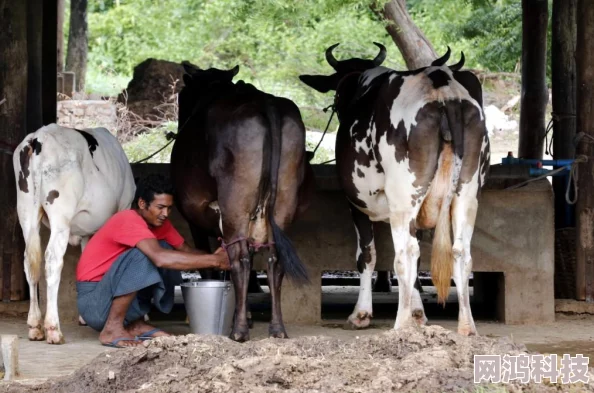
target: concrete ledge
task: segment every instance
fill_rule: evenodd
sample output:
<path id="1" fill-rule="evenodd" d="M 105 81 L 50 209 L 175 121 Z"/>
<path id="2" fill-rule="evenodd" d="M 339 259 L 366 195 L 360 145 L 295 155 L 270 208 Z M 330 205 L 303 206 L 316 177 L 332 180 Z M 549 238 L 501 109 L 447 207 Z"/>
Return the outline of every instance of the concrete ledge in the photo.
<path id="1" fill-rule="evenodd" d="M 583 301 L 576 300 L 570 299 L 555 299 L 555 311 L 561 313 L 583 314 L 587 314 L 594 315 L 594 303 L 590 303 Z"/>
<path id="2" fill-rule="evenodd" d="M 480 197 L 477 219 L 472 244 L 473 272 L 503 272 L 503 281 L 498 313 L 507 324 L 545 323 L 555 320 L 554 279 L 554 211 L 552 187 L 547 180 L 540 180 L 520 189 L 504 190 L 497 182 L 488 182 Z M 296 288 L 288 280 L 284 280 L 282 290 L 282 311 L 286 323 L 314 324 L 321 322 L 321 275 L 324 270 L 355 270 L 356 237 L 345 197 L 340 190 L 332 165 L 314 166 L 316 174 L 317 190 L 311 206 L 304 216 L 287 231 L 310 274 L 312 285 L 304 288 Z M 59 313 L 62 321 L 77 319 L 75 280 L 74 274 L 81 248 L 68 246 L 59 292 Z M 389 225 L 376 222 L 375 229 L 378 260 L 376 270 L 392 270 L 394 254 Z M 168 174 L 168 164 L 140 164 L 132 166 L 135 178 L 151 172 Z M 431 233 L 425 232 L 421 241 L 422 270 L 429 270 Z M 188 225 L 174 208 L 171 218 L 174 225 L 189 243 L 193 243 Z M 262 257 L 257 255 L 253 268 L 265 270 L 267 265 Z M 45 309 L 45 284 L 40 285 L 41 305 Z M 42 239 L 44 247 L 47 241 L 47 231 L 43 231 Z M 488 291 L 481 296 L 496 296 Z"/>
<path id="3" fill-rule="evenodd" d="M 29 301 L 27 300 L 24 301 L 0 302 L 0 314 L 3 318 L 8 317 L 14 317 L 19 318 L 26 317 L 28 313 L 29 307 Z"/>

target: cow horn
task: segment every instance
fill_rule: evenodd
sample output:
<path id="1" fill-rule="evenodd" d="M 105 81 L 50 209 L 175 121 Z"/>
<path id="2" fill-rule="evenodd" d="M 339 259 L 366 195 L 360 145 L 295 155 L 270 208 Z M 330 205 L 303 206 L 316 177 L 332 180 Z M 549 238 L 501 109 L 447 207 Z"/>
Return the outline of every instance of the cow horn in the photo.
<path id="1" fill-rule="evenodd" d="M 449 67 L 452 71 L 459 71 L 463 66 L 465 61 L 465 57 L 463 52 L 461 52 L 461 58 L 459 62 Z"/>
<path id="2" fill-rule="evenodd" d="M 332 53 L 332 50 L 340 44 L 338 43 L 336 43 L 328 48 L 325 53 L 327 62 L 329 63 L 329 65 L 335 69 L 338 65 L 338 61 L 335 58 Z"/>
<path id="3" fill-rule="evenodd" d="M 450 56 L 451 52 L 451 50 L 449 46 L 447 46 L 447 51 L 444 56 L 441 57 L 435 60 L 430 64 L 433 66 L 443 66 L 448 60 Z"/>
<path id="4" fill-rule="evenodd" d="M 382 44 L 375 42 L 373 43 L 380 48 L 380 51 L 376 57 L 374 58 L 373 63 L 376 66 L 378 66 L 382 64 L 386 57 L 386 48 Z"/>

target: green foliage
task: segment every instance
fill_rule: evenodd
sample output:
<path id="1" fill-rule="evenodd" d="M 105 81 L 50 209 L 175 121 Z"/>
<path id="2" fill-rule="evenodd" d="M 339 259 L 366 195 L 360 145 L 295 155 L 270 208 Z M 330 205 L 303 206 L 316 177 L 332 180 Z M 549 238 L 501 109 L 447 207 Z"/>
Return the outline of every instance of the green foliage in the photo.
<path id="1" fill-rule="evenodd" d="M 177 132 L 177 122 L 170 122 L 162 124 L 162 126 L 145 133 L 139 135 L 131 141 L 123 144 L 123 148 L 126 155 L 131 163 L 147 158 L 169 142 L 166 138 L 166 134 L 169 132 Z M 143 162 L 150 163 L 168 163 L 170 160 L 171 152 L 174 142 L 173 142 L 154 156 Z"/>
<path id="2" fill-rule="evenodd" d="M 156 58 L 179 62 L 186 59 L 201 67 L 229 68 L 240 64 L 239 77 L 268 92 L 292 99 L 300 106 L 307 128 L 324 129 L 329 115 L 320 110 L 332 103 L 332 93 L 320 94 L 299 81 L 299 74 L 328 74 L 332 72 L 324 57 L 325 48 L 335 43 L 341 44 L 334 52 L 338 59 L 354 56 L 372 58 L 378 53 L 373 41 L 383 43 L 389 49 L 385 66 L 404 69 L 404 61 L 385 28 L 384 22 L 371 6 L 384 4 L 386 0 L 283 0 L 273 1 L 251 0 L 89 0 L 89 60 L 87 82 L 87 91 L 111 95 L 126 87 L 135 66 L 147 58 Z M 513 71 L 520 59 L 521 43 L 521 8 L 519 0 L 407 0 L 407 7 L 413 20 L 425 34 L 440 56 L 448 45 L 453 49 L 452 60 L 457 61 L 460 51 L 465 51 L 467 67 L 498 71 Z M 336 130 L 336 119 L 329 129 Z"/>

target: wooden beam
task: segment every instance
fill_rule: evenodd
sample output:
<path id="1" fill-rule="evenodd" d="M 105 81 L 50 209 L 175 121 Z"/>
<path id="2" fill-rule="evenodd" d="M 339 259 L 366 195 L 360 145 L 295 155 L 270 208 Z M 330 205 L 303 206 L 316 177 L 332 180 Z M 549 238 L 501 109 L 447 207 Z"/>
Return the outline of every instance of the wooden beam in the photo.
<path id="1" fill-rule="evenodd" d="M 545 113 L 548 100 L 548 94 L 546 86 L 546 51 L 548 11 L 548 0 L 522 0 L 522 80 L 519 147 L 518 154 L 519 158 L 536 159 L 542 158 L 543 154 L 545 127 Z"/>
<path id="2" fill-rule="evenodd" d="M 575 57 L 577 28 L 576 21 L 577 0 L 554 0 L 552 14 L 551 68 L 553 121 L 553 159 L 571 159 L 575 157 L 575 149 L 573 141 L 575 136 L 576 124 L 576 80 Z M 555 197 L 555 218 L 556 228 L 574 227 L 575 223 L 573 206 L 566 203 L 565 196 L 568 178 L 562 177 L 553 177 L 553 185 Z"/>
<path id="3" fill-rule="evenodd" d="M 64 49 L 64 14 L 65 0 L 57 0 L 57 71 L 60 72 L 64 71 L 64 62 L 65 58 Z"/>
<path id="4" fill-rule="evenodd" d="M 587 163 L 579 164 L 578 179 L 578 197 L 576 209 L 577 221 L 577 252 L 576 281 L 577 299 L 589 302 L 594 302 L 594 67 L 591 66 L 594 62 L 594 8 L 591 0 L 579 0 L 577 11 L 576 79 L 577 87 L 577 131 L 585 134 L 576 148 L 576 155 L 587 157 Z"/>
<path id="5" fill-rule="evenodd" d="M 16 185 L 12 161 L 14 148 L 19 144 L 26 134 L 27 76 L 28 65 L 27 42 L 27 1 L 0 0 L 0 60 L 0 102 L 4 101 L 0 106 L 0 185 L 0 218 L 0 279 L 0 299 L 4 301 L 15 300 L 15 288 L 22 287 L 23 282 L 13 282 L 22 276 L 22 262 L 24 251 L 24 244 L 16 210 Z"/>
<path id="6" fill-rule="evenodd" d="M 33 133 L 43 125 L 42 116 L 42 32 L 43 22 L 42 24 L 43 3 L 36 0 L 28 0 L 27 21 L 28 70 L 27 110 L 27 133 Z"/>
<path id="7" fill-rule="evenodd" d="M 57 0 L 43 0 L 43 14 L 42 71 L 42 94 L 43 100 L 42 104 L 43 112 L 43 124 L 45 125 L 56 122 L 57 116 L 57 25 L 58 21 Z"/>

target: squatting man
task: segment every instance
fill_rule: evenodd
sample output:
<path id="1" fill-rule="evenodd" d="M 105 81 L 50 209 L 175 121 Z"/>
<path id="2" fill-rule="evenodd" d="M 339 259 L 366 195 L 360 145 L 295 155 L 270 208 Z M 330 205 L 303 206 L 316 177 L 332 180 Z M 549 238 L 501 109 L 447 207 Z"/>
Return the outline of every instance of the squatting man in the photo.
<path id="1" fill-rule="evenodd" d="M 143 316 L 151 309 L 151 301 L 160 312 L 170 313 L 174 302 L 174 287 L 182 282 L 181 271 L 208 268 L 230 270 L 230 263 L 226 252 L 220 247 L 212 255 L 189 246 L 168 219 L 173 203 L 173 188 L 162 176 L 150 175 L 139 182 L 131 209 L 121 211 L 112 216 L 92 237 L 84 249 L 77 267 L 77 304 L 79 313 L 87 325 L 99 332 L 99 340 L 103 345 L 120 348 L 140 345 L 144 340 L 169 334 L 146 323 Z"/>

